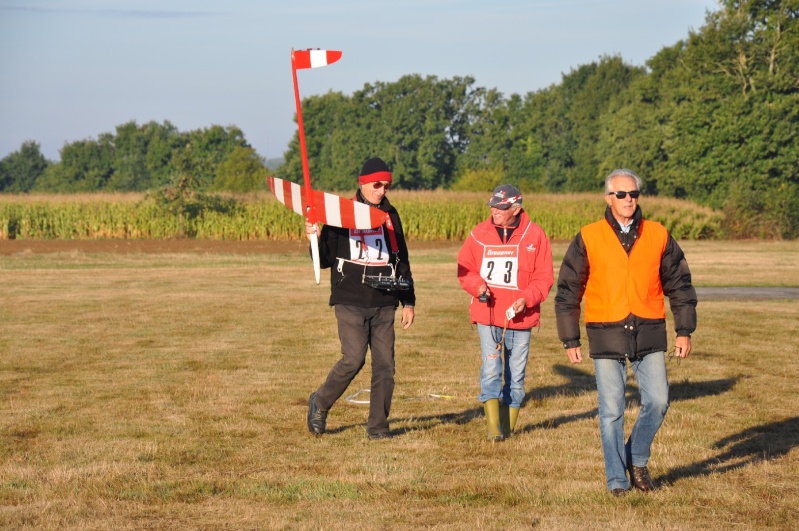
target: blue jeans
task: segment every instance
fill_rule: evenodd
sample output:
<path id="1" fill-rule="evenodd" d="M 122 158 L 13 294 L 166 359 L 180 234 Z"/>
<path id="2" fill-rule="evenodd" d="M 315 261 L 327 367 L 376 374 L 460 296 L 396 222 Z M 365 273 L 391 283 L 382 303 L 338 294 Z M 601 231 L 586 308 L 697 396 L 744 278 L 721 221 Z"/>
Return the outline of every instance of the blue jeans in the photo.
<path id="1" fill-rule="evenodd" d="M 630 484 L 626 472 L 628 460 L 635 466 L 642 467 L 646 466 L 650 457 L 652 442 L 664 419 L 669 406 L 668 393 L 668 384 L 665 365 L 665 357 L 663 352 L 655 352 L 636 360 L 629 361 L 639 387 L 641 402 L 639 415 L 633 426 L 629 439 L 625 445 L 624 436 L 625 392 L 627 376 L 627 360 L 605 359 L 594 359 L 599 407 L 600 432 L 608 490 L 629 488 Z"/>
<path id="2" fill-rule="evenodd" d="M 490 399 L 502 398 L 503 404 L 515 408 L 520 408 L 525 395 L 524 382 L 531 335 L 531 330 L 505 330 L 504 349 L 498 349 L 497 345 L 502 339 L 502 327 L 477 324 L 482 354 L 482 363 L 480 375 L 480 393 L 478 400 L 483 403 Z"/>

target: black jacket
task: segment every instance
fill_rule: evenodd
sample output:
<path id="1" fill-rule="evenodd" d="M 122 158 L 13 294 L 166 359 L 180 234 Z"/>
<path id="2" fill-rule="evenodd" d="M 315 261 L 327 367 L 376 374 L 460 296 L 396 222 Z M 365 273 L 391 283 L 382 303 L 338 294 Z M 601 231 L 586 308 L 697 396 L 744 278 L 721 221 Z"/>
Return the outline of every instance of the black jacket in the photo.
<path id="1" fill-rule="evenodd" d="M 347 261 L 350 257 L 350 246 L 349 229 L 325 225 L 322 229 L 319 240 L 321 268 L 331 268 L 331 288 L 330 305 L 342 304 L 370 308 L 388 306 L 397 306 L 400 302 L 404 305 L 415 305 L 415 296 L 407 247 L 399 215 L 385 196 L 377 208 L 389 214 L 394 230 L 398 249 L 389 249 L 390 261 L 396 268 L 396 276 L 411 282 L 410 290 L 392 291 L 373 288 L 363 283 L 364 274 L 390 276 L 392 271 L 390 266 L 365 266 Z M 357 200 L 366 203 L 359 190 L 356 195 Z M 387 245 L 391 246 L 390 239 L 386 237 Z M 388 230 L 384 223 L 383 230 Z"/>
<path id="2" fill-rule="evenodd" d="M 590 358 L 626 358 L 635 359 L 653 352 L 665 351 L 667 347 L 666 319 L 646 319 L 631 314 L 619 322 L 590 323 L 586 325 L 589 342 Z M 556 322 L 559 336 L 566 349 L 580 346 L 580 324 L 581 304 L 590 270 L 585 244 L 579 232 L 566 251 L 559 273 L 555 303 Z M 666 247 L 661 257 L 660 278 L 664 294 L 668 298 L 674 320 L 677 336 L 690 336 L 696 328 L 696 314 L 697 296 L 691 281 L 691 275 L 682 250 L 670 235 Z M 605 218 L 619 238 L 619 242 L 629 255 L 638 238 L 642 216 L 640 206 L 636 209 L 629 234 L 622 233 L 608 206 L 605 213 Z"/>

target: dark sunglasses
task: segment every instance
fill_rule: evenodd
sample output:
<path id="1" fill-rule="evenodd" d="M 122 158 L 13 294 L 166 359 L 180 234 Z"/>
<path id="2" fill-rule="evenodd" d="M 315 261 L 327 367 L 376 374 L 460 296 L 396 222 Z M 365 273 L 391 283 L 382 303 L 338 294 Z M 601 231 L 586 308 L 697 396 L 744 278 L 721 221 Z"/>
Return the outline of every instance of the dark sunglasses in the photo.
<path id="1" fill-rule="evenodd" d="M 385 183 L 378 181 L 372 183 L 374 189 L 378 190 L 384 188 L 388 191 L 391 187 L 391 183 Z"/>
<path id="2" fill-rule="evenodd" d="M 606 195 L 615 195 L 617 199 L 625 199 L 628 193 L 632 199 L 637 199 L 640 194 L 640 190 L 628 191 L 630 192 L 624 191 L 611 192 Z"/>

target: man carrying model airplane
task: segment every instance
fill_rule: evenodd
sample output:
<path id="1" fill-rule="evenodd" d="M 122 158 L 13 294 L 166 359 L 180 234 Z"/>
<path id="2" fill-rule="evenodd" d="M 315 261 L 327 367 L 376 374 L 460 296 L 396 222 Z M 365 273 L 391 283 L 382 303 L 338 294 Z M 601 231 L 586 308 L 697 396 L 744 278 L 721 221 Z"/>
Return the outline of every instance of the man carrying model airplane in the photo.
<path id="1" fill-rule="evenodd" d="M 395 358 L 394 353 L 395 337 L 394 326 L 396 309 L 402 304 L 401 322 L 405 330 L 413 324 L 415 297 L 407 247 L 398 213 L 385 195 L 392 183 L 392 175 L 386 163 L 379 158 L 371 158 L 365 162 L 360 173 L 355 200 L 387 213 L 385 224 L 373 229 L 351 229 L 324 225 L 320 233 L 318 224 L 305 221 L 306 234 L 312 243 L 314 234 L 319 234 L 318 243 L 321 268 L 331 268 L 331 293 L 329 304 L 335 309 L 342 356 L 332 368 L 322 386 L 310 395 L 307 422 L 309 432 L 319 435 L 325 433 L 328 411 L 343 394 L 364 365 L 367 351 L 371 348 L 372 370 L 370 394 L 370 410 L 367 422 L 367 435 L 371 440 L 390 437 L 388 418 L 394 389 Z"/>

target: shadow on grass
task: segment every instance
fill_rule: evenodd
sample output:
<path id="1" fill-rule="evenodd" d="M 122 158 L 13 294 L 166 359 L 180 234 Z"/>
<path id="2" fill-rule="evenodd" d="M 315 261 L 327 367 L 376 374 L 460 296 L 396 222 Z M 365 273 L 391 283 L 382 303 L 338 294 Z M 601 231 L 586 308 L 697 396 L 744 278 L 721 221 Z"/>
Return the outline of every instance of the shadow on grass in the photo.
<path id="1" fill-rule="evenodd" d="M 595 378 L 593 374 L 565 365 L 555 365 L 553 368 L 555 372 L 567 378 L 569 382 L 556 386 L 549 386 L 531 390 L 526 396 L 523 402 L 534 401 L 542 401 L 546 399 L 567 395 L 577 395 L 596 390 Z M 685 381 L 669 384 L 669 395 L 671 403 L 683 400 L 688 400 L 717 395 L 730 391 L 738 383 L 739 378 L 727 378 L 715 380 L 696 382 Z M 598 415 L 598 408 L 594 408 L 588 411 L 569 415 L 561 415 L 547 419 L 535 424 L 525 426 L 521 433 L 529 432 L 540 429 L 552 429 L 568 423 L 593 418 Z M 628 383 L 627 402 L 628 406 L 640 406 L 640 397 L 637 386 L 633 383 L 635 378 L 629 378 Z"/>
<path id="2" fill-rule="evenodd" d="M 396 436 L 416 431 L 429 429 L 437 425 L 444 425 L 448 424 L 461 425 L 467 424 L 475 419 L 483 417 L 484 412 L 482 407 L 477 407 L 458 412 L 445 414 L 396 419 L 396 422 L 410 422 L 412 426 L 394 429 L 391 429 L 391 435 Z"/>
<path id="3" fill-rule="evenodd" d="M 547 399 L 568 396 L 574 396 L 589 392 L 595 392 L 596 388 L 594 375 L 567 365 L 553 365 L 553 371 L 569 380 L 559 385 L 536 388 L 527 393 L 523 401 L 523 406 L 531 401 L 543 401 Z M 392 418 L 391 421 L 397 423 L 411 423 L 413 426 L 391 429 L 391 435 L 396 436 L 415 431 L 426 429 L 436 425 L 452 424 L 459 425 L 466 424 L 485 415 L 481 406 L 457 412 L 434 415 L 404 418 Z M 690 382 L 686 381 L 670 384 L 670 399 L 672 403 L 683 400 L 689 400 L 726 393 L 735 386 L 739 378 L 722 379 L 698 382 Z M 587 411 L 569 415 L 560 415 L 537 423 L 526 426 L 517 433 L 526 433 L 541 429 L 553 429 L 572 422 L 594 418 L 598 415 L 598 407 Z M 640 398 L 637 388 L 634 384 L 634 377 L 628 381 L 627 404 L 636 406 L 640 405 Z M 339 433 L 358 427 L 365 428 L 364 424 L 346 425 L 328 429 L 328 433 Z"/>
<path id="4" fill-rule="evenodd" d="M 390 434 L 392 437 L 401 435 L 416 431 L 428 429 L 436 425 L 452 424 L 459 425 L 466 424 L 477 418 L 483 417 L 483 407 L 478 407 L 460 412 L 437 415 L 407 417 L 405 418 L 389 418 L 390 423 L 411 423 L 412 426 L 390 429 Z M 366 422 L 362 423 L 344 425 L 326 429 L 328 434 L 334 434 L 357 428 L 366 429 Z"/>
<path id="5" fill-rule="evenodd" d="M 729 472 L 751 464 L 773 460 L 783 456 L 799 445 L 799 417 L 792 417 L 787 419 L 750 428 L 721 439 L 714 444 L 714 448 L 725 450 L 718 454 L 705 460 L 676 468 L 656 480 L 666 484 L 671 484 L 681 479 Z"/>

